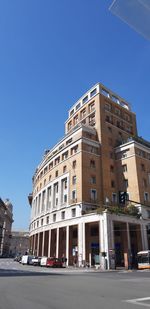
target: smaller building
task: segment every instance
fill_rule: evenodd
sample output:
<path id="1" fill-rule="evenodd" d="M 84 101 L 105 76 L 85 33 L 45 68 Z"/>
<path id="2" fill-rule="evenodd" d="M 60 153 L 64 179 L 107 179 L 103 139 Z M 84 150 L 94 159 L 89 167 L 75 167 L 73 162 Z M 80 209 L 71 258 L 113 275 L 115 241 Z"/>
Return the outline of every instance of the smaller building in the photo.
<path id="1" fill-rule="evenodd" d="M 11 231 L 13 220 L 13 207 L 9 199 L 6 199 L 4 202 L 0 197 L 0 257 L 8 257 L 9 255 L 10 246 L 11 236 Z"/>
<path id="2" fill-rule="evenodd" d="M 29 232 L 25 231 L 12 231 L 11 243 L 10 248 L 10 256 L 23 255 L 27 252 L 29 251 Z"/>

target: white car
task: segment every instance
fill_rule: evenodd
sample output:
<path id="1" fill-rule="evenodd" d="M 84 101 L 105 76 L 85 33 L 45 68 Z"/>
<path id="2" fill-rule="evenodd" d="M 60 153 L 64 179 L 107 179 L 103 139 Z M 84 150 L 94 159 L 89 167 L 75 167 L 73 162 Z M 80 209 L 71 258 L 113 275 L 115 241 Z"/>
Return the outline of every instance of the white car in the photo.
<path id="1" fill-rule="evenodd" d="M 21 264 L 24 265 L 28 265 L 26 264 L 32 265 L 32 259 L 36 256 L 30 255 L 23 255 L 21 260 Z"/>
<path id="2" fill-rule="evenodd" d="M 47 264 L 47 257 L 42 257 L 40 262 L 40 266 L 46 266 Z"/>

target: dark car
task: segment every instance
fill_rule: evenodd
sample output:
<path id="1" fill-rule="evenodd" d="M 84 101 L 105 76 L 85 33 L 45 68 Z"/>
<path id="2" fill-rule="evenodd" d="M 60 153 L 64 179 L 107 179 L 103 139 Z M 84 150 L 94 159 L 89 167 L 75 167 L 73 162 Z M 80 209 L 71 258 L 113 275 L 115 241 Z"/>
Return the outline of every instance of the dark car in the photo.
<path id="1" fill-rule="evenodd" d="M 48 260 L 47 261 L 46 266 L 49 267 L 58 267 L 62 268 L 63 266 L 62 260 L 57 258 L 51 257 L 46 259 Z"/>

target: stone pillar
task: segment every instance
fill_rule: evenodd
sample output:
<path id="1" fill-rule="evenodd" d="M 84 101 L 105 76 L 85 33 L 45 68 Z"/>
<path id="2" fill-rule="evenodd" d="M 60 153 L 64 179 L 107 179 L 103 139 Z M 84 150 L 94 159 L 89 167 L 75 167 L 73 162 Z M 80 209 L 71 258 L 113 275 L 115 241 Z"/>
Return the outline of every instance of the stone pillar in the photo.
<path id="1" fill-rule="evenodd" d="M 105 264 L 105 269 L 107 266 L 107 269 L 110 269 L 109 260 L 109 250 L 110 234 L 110 226 L 108 224 L 108 216 L 107 212 L 104 212 L 103 216 L 104 218 L 104 243 L 105 241 L 104 245 L 104 249 L 106 250 L 104 250 L 106 253 L 106 261 L 104 261 L 108 264 L 106 266 Z"/>
<path id="2" fill-rule="evenodd" d="M 39 257 L 39 245 L 40 237 L 40 233 L 38 233 L 37 248 L 37 254 Z"/>
<path id="3" fill-rule="evenodd" d="M 49 236 L 48 249 L 48 257 L 50 257 L 51 247 L 51 228 L 49 231 Z"/>
<path id="4" fill-rule="evenodd" d="M 69 264 L 69 226 L 67 226 L 66 229 L 66 254 L 67 262 L 66 263 L 68 267 Z"/>
<path id="5" fill-rule="evenodd" d="M 42 256 L 44 256 L 44 252 L 45 240 L 45 231 L 43 231 L 43 235 L 42 244 Z"/>
<path id="6" fill-rule="evenodd" d="M 131 246 L 130 235 L 129 228 L 129 224 L 127 221 L 126 225 L 127 235 L 127 241 L 128 251 L 131 252 Z"/>
<path id="7" fill-rule="evenodd" d="M 80 268 L 82 265 L 82 261 L 85 260 L 85 223 L 80 222 L 78 225 L 78 264 Z"/>
<path id="8" fill-rule="evenodd" d="M 59 250 L 59 228 L 57 228 L 57 230 L 56 234 L 57 232 L 56 237 L 56 258 L 58 258 Z"/>
<path id="9" fill-rule="evenodd" d="M 142 249 L 144 250 L 148 250 L 148 240 L 147 233 L 146 224 L 142 224 L 141 222 L 141 230 L 142 244 Z"/>

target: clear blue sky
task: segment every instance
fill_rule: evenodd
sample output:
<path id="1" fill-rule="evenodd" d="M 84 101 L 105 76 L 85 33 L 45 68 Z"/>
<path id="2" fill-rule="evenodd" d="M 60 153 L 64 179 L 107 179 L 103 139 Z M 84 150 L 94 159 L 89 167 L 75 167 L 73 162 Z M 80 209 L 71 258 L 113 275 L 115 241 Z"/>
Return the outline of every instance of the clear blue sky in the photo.
<path id="1" fill-rule="evenodd" d="M 64 134 L 64 123 L 67 118 L 68 109 L 75 103 L 77 99 L 96 83 L 100 82 L 120 95 L 132 104 L 132 110 L 136 112 L 139 135 L 149 140 L 150 124 L 150 98 L 149 94 L 150 84 L 150 43 L 124 23 L 118 18 L 112 15 L 108 8 L 113 0 L 20 0 L 1 0 L 0 5 L 0 128 L 0 195 L 2 199 L 8 198 L 12 201 L 14 208 L 14 220 L 13 229 L 28 229 L 30 213 L 27 197 L 29 192 L 32 192 L 32 177 L 36 167 L 41 160 L 44 150 L 53 146 Z"/>

